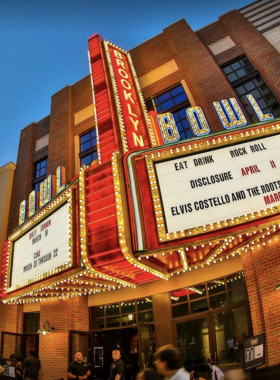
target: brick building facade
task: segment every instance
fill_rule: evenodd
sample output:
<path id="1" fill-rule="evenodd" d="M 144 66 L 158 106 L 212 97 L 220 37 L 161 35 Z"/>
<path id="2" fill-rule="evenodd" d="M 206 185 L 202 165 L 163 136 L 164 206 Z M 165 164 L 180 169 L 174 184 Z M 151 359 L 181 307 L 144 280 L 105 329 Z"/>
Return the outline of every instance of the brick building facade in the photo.
<path id="1" fill-rule="evenodd" d="M 195 33 L 183 19 L 165 28 L 162 33 L 129 51 L 133 62 L 147 108 L 151 115 L 172 112 L 181 138 L 170 145 L 161 143 L 139 146 L 126 152 L 117 118 L 119 113 L 113 85 L 110 81 L 110 65 L 106 66 L 106 50 L 100 37 L 94 36 L 89 39 L 91 55 L 92 81 L 90 75 L 52 95 L 50 115 L 36 123 L 32 123 L 22 130 L 13 187 L 8 230 L 9 237 L 18 231 L 20 205 L 24 199 L 28 200 L 31 192 L 40 188 L 40 182 L 55 174 L 58 166 L 66 168 L 64 182 L 73 193 L 73 224 L 79 226 L 72 231 L 73 261 L 72 268 L 57 270 L 47 278 L 43 277 L 7 294 L 2 277 L 2 302 L 0 308 L 1 352 L 5 358 L 14 350 L 20 357 L 29 346 L 36 347 L 42 364 L 39 380 L 48 380 L 66 377 L 67 364 L 75 351 L 81 350 L 92 367 L 96 378 L 106 378 L 106 368 L 110 362 L 110 352 L 123 337 L 120 344 L 131 368 L 129 374 L 133 379 L 133 353 L 141 351 L 140 366 L 146 366 L 154 348 L 169 343 L 178 344 L 185 356 L 185 365 L 205 372 L 202 361 L 209 357 L 226 371 L 233 366 L 226 342 L 232 334 L 238 344 L 235 368 L 243 364 L 241 338 L 265 334 L 265 365 L 258 368 L 257 377 L 265 379 L 276 379 L 279 374 L 279 357 L 280 338 L 277 331 L 280 300 L 276 288 L 280 280 L 277 268 L 279 263 L 278 240 L 279 226 L 278 201 L 268 209 L 240 217 L 240 224 L 228 226 L 228 222 L 217 222 L 214 229 L 203 226 L 188 230 L 189 236 L 162 243 L 157 238 L 157 224 L 153 212 L 153 204 L 144 155 L 171 157 L 174 152 L 196 149 L 208 153 L 211 140 L 225 148 L 235 139 L 240 143 L 244 133 L 250 142 L 258 134 L 264 138 L 278 135 L 280 111 L 280 56 L 278 51 L 252 23 L 238 11 L 234 10 L 221 16 L 218 20 Z M 225 130 L 212 103 L 228 98 L 236 98 L 248 122 L 246 126 Z M 80 168 L 85 165 L 92 165 L 84 171 L 86 199 L 88 246 L 87 259 L 94 270 L 88 275 L 84 269 L 88 264 L 81 264 L 83 252 L 81 240 L 82 216 L 79 222 L 78 200 L 83 189 Z M 190 121 L 181 115 L 190 107 L 201 107 L 211 129 L 209 136 L 196 136 Z M 273 113 L 275 118 L 271 121 L 259 121 L 244 96 L 253 93 L 264 114 Z M 123 220 L 126 226 L 127 250 L 130 256 L 122 255 L 122 243 L 117 233 Z M 128 160 L 132 153 L 137 155 L 137 159 L 131 160 L 136 180 L 135 194 L 130 195 L 131 187 Z M 34 338 L 33 334 L 46 322 L 55 327 L 54 333 Z M 117 213 L 118 192 L 114 191 L 116 169 L 121 191 L 123 219 Z M 135 221 L 133 201 L 136 197 L 141 204 L 138 225 Z M 188 335 L 189 330 L 194 334 L 197 350 L 190 359 L 191 339 Z M 119 289 L 115 291 L 104 291 L 116 279 L 120 279 Z M 116 161 L 122 162 L 123 167 L 117 169 L 111 155 L 118 150 Z M 142 230 L 144 248 L 140 248 L 138 229 Z M 169 280 L 153 278 L 153 270 Z M 4 271 L 10 261 L 3 254 Z M 97 348 L 103 350 L 103 356 L 97 353 Z M 119 49 L 115 57 L 123 57 Z M 32 214 L 23 224 L 33 220 Z M 48 280 L 52 290 L 46 291 Z M 138 344 L 131 343 L 136 335 Z M 130 107 L 129 115 L 136 115 Z M 277 157 L 272 157 L 278 167 Z M 114 306 L 119 312 L 112 312 Z"/>

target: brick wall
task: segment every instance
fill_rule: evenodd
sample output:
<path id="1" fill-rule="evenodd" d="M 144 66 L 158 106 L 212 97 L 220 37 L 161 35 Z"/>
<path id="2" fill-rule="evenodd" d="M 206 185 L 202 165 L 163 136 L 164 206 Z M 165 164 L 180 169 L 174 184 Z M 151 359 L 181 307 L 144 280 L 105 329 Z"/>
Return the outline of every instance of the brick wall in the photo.
<path id="1" fill-rule="evenodd" d="M 39 160 L 48 157 L 47 175 L 51 174 L 55 175 L 57 166 L 66 166 L 66 182 L 69 182 L 75 175 L 75 165 L 74 136 L 78 135 L 91 128 L 95 125 L 93 116 L 75 126 L 74 123 L 74 113 L 79 111 L 92 103 L 92 95 L 91 90 L 90 77 L 88 76 L 83 79 L 72 86 L 68 86 L 52 96 L 51 114 L 37 123 L 34 122 L 22 130 L 20 140 L 17 163 L 15 174 L 8 229 L 8 236 L 18 225 L 19 204 L 25 199 L 28 200 L 29 193 L 32 191 L 32 181 L 34 174 L 34 163 Z M 50 132 L 49 139 L 49 145 L 35 152 L 35 141 Z"/>
<path id="2" fill-rule="evenodd" d="M 271 366 L 279 364 L 280 337 L 279 330 L 280 324 L 279 320 L 280 308 L 280 291 L 276 291 L 276 286 L 280 283 L 279 264 L 280 266 L 279 243 L 267 243 L 266 246 L 255 247 L 253 251 L 249 250 L 241 254 L 249 299 L 254 335 L 266 333 L 266 365 Z"/>
<path id="3" fill-rule="evenodd" d="M 55 174 L 56 167 L 60 165 L 66 167 L 66 182 L 70 181 L 75 176 L 75 162 L 74 137 L 91 128 L 95 125 L 93 116 L 75 126 L 74 125 L 74 114 L 92 103 L 92 95 L 91 90 L 90 77 L 88 76 L 83 79 L 71 87 L 67 86 L 52 97 L 50 124 L 50 133 L 48 159 L 48 174 Z"/>
<path id="4" fill-rule="evenodd" d="M 61 300 L 45 302 L 41 303 L 40 322 L 42 326 L 44 321 L 49 321 L 50 325 L 55 327 L 55 331 L 53 333 L 44 335 L 40 334 L 39 343 L 39 356 L 41 363 L 40 380 L 49 380 L 61 378 L 67 378 L 67 369 L 69 364 L 68 360 L 69 350 L 69 330 L 85 331 L 89 331 L 89 314 L 86 295 L 68 300 Z M 78 341 L 78 347 L 73 347 L 75 352 L 84 348 L 83 356 L 87 356 L 87 347 L 81 347 Z"/>
<path id="5" fill-rule="evenodd" d="M 12 230 L 18 226 L 19 204 L 25 199 L 27 199 L 29 194 L 32 189 L 33 167 L 34 146 L 36 139 L 36 123 L 32 123 L 21 131 L 19 147 L 14 179 L 9 219 L 8 230 L 8 235 L 11 234 Z"/>
<path id="6" fill-rule="evenodd" d="M 22 313 L 23 305 L 17 305 L 11 306 L 1 303 L 0 310 L 0 336 L 3 332 L 22 333 L 23 329 L 23 311 Z M 2 342 L 0 340 L 0 351 L 3 351 L 3 357 L 9 358 L 10 354 L 15 353 L 18 347 L 18 337 L 10 335 L 5 335 L 4 344 L 3 348 L 1 346 Z"/>
<path id="7" fill-rule="evenodd" d="M 234 40 L 245 52 L 247 56 L 252 63 L 259 71 L 262 77 L 268 85 L 278 100 L 280 102 L 280 78 L 279 74 L 280 70 L 280 55 L 276 50 L 257 29 L 236 10 L 228 13 L 220 17 L 219 19 L 228 32 L 230 36 L 234 36 Z"/>
<path id="8" fill-rule="evenodd" d="M 137 72 L 139 76 L 153 69 L 171 59 L 175 59 L 179 69 L 178 71 L 149 86 L 143 90 L 144 97 L 148 98 L 185 79 L 196 104 L 202 107 L 213 132 L 223 130 L 211 102 L 236 95 L 226 79 L 222 71 L 216 63 L 212 55 L 204 45 L 196 34 L 188 25 L 185 20 L 181 20 L 164 29 L 163 35 L 157 36 L 134 49 L 130 52 Z M 162 48 L 167 53 L 162 57 L 160 56 Z M 143 59 L 148 56 L 150 59 Z M 157 46 L 156 41 L 160 41 Z M 162 43 L 164 38 L 165 44 Z"/>
<path id="9" fill-rule="evenodd" d="M 213 57 L 218 66 L 225 64 L 227 62 L 237 58 L 245 54 L 244 49 L 240 46 L 239 46 L 237 41 L 235 41 L 234 35 L 229 35 L 229 31 L 225 27 L 220 21 L 217 21 L 196 32 L 196 34 Z M 216 42 L 228 36 L 231 38 L 236 45 L 233 47 L 217 55 L 213 55 L 211 51 L 208 46 L 215 42 Z"/>

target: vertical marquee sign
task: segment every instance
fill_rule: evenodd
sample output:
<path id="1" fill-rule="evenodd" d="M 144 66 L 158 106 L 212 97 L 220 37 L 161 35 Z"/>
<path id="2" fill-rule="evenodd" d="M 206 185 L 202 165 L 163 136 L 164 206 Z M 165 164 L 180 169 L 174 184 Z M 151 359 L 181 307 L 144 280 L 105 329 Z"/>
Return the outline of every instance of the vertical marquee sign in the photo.
<path id="1" fill-rule="evenodd" d="M 113 94 L 115 102 L 123 149 L 124 152 L 139 148 L 146 146 L 155 145 L 154 141 L 154 137 L 150 121 L 145 106 L 144 99 L 142 95 L 140 86 L 129 54 L 104 40 L 104 44 L 109 71 L 113 90 Z"/>
<path id="2" fill-rule="evenodd" d="M 104 40 L 104 44 L 113 90 L 121 136 L 123 149 L 124 152 L 150 145 L 148 133 L 152 142 L 154 138 L 152 133 L 150 121 L 147 114 L 139 83 L 129 54 Z"/>

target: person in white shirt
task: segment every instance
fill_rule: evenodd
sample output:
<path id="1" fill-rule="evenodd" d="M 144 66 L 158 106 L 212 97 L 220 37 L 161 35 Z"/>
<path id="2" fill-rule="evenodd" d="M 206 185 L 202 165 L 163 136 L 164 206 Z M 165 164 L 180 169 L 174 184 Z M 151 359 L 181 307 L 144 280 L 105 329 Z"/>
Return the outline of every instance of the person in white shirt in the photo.
<path id="1" fill-rule="evenodd" d="M 208 362 L 207 361 L 207 365 L 210 367 L 211 371 L 212 369 L 211 380 L 223 380 L 224 378 L 224 374 L 221 370 L 220 368 L 213 364 L 213 365 Z"/>
<path id="2" fill-rule="evenodd" d="M 164 376 L 165 380 L 190 380 L 190 373 L 186 371 L 182 364 L 182 358 L 180 350 L 176 347 L 172 345 L 161 346 L 156 352 L 155 355 L 155 359 L 154 363 L 156 368 L 157 373 Z"/>

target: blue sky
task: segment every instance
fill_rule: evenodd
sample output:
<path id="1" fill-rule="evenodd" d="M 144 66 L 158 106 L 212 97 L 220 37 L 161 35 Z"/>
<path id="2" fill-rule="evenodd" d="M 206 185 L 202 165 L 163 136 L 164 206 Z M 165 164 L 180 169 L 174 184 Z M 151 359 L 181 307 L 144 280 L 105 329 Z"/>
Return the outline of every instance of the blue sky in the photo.
<path id="1" fill-rule="evenodd" d="M 159 33 L 167 26 L 183 18 L 188 22 L 192 29 L 196 30 L 218 19 L 220 15 L 234 9 L 239 9 L 253 1 L 245 0 L 225 1 L 219 0 L 200 0 L 194 1 L 184 0 L 154 0 L 150 1 L 106 0 L 1 0 L 0 5 L 0 110 L 1 115 L 0 134 L 0 167 L 11 161 L 16 162 L 20 132 L 24 127 L 45 117 L 50 113 L 51 96 L 64 87 L 72 84 L 89 74 L 87 51 L 87 38 L 97 32 L 104 38 L 126 50 L 130 49 Z"/>

